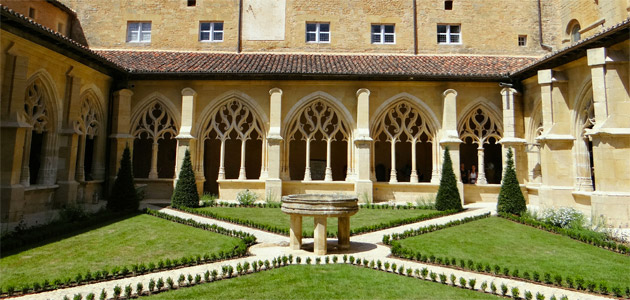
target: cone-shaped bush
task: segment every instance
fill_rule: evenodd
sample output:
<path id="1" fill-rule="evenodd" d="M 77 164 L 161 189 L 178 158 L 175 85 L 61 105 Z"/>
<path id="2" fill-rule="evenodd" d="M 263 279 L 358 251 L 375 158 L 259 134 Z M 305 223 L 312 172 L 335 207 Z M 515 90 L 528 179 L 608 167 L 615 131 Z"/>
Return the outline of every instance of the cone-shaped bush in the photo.
<path id="1" fill-rule="evenodd" d="M 107 204 L 107 208 L 114 211 L 133 210 L 137 210 L 139 206 L 139 198 L 135 189 L 130 152 L 128 145 L 124 150 L 121 160 L 120 166 Z"/>
<path id="2" fill-rule="evenodd" d="M 197 189 L 194 173 L 192 167 L 189 150 L 186 150 L 184 160 L 180 171 L 178 180 L 173 194 L 171 200 L 171 206 L 176 207 L 199 207 L 199 196 Z"/>
<path id="3" fill-rule="evenodd" d="M 463 209 L 461 204 L 460 195 L 457 186 L 457 181 L 452 167 L 452 163 L 448 148 L 446 148 L 444 152 L 444 158 L 440 183 L 436 199 L 436 209 L 440 211 L 450 210 L 452 209 L 459 210 Z"/>
<path id="4" fill-rule="evenodd" d="M 512 148 L 508 148 L 507 157 L 507 164 L 504 175 L 503 180 L 498 198 L 497 207 L 497 211 L 518 215 L 526 211 L 526 206 L 525 199 L 519 185 L 514 167 Z"/>

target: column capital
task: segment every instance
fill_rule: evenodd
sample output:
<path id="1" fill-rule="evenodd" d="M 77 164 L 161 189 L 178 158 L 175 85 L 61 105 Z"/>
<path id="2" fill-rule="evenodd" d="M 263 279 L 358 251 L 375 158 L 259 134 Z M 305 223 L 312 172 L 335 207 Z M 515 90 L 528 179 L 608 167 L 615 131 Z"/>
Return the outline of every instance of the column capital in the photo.
<path id="1" fill-rule="evenodd" d="M 516 95 L 520 93 L 516 90 L 516 89 L 508 87 L 506 87 L 501 90 L 500 94 L 504 96 L 507 95 L 511 94 L 512 95 Z"/>
<path id="2" fill-rule="evenodd" d="M 183 96 L 193 96 L 193 97 L 197 95 L 197 92 L 193 89 L 189 87 L 185 87 L 187 88 L 182 89 L 181 94 Z"/>
<path id="3" fill-rule="evenodd" d="M 273 88 L 269 90 L 269 94 L 272 95 L 278 93 L 281 95 L 283 94 L 283 93 L 282 89 L 278 88 Z"/>
<path id="4" fill-rule="evenodd" d="M 357 90 L 356 94 L 357 98 L 360 94 L 365 93 L 367 93 L 367 96 L 369 96 L 371 92 L 370 91 L 369 89 L 365 88 L 361 88 Z"/>
<path id="5" fill-rule="evenodd" d="M 604 47 L 599 47 L 601 48 L 597 48 L 587 49 L 587 61 L 589 66 L 604 65 L 606 62 L 606 48 Z"/>
<path id="6" fill-rule="evenodd" d="M 121 89 L 119 90 L 114 92 L 114 96 L 117 97 L 122 96 L 126 97 L 130 97 L 135 93 L 129 89 Z"/>
<path id="7" fill-rule="evenodd" d="M 456 90 L 452 89 L 448 89 L 446 90 L 442 93 L 443 97 L 445 97 L 449 95 L 450 94 L 454 94 L 452 95 L 457 96 L 458 94 Z"/>

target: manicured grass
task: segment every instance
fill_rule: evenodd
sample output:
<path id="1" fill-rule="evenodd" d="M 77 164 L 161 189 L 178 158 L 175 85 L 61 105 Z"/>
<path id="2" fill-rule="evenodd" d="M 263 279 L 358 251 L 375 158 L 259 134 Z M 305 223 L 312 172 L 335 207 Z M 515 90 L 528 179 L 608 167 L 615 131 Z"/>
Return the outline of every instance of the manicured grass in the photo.
<path id="1" fill-rule="evenodd" d="M 138 263 L 156 263 L 162 259 L 178 259 L 184 256 L 197 255 L 231 250 L 240 243 L 239 239 L 218 234 L 172 222 L 148 215 L 138 215 L 67 238 L 29 249 L 0 259 L 0 270 L 1 278 L 0 285 L 3 289 L 11 285 L 19 288 L 25 283 L 41 282 L 45 279 L 51 281 L 68 277 L 74 279 L 77 273 L 85 274 L 88 270 L 92 272 L 104 270 L 110 271 L 115 266 L 128 266 Z"/>
<path id="2" fill-rule="evenodd" d="M 564 278 L 569 276 L 575 279 L 578 275 L 588 281 L 600 282 L 605 281 L 611 285 L 623 288 L 630 282 L 630 257 L 580 242 L 565 236 L 558 235 L 500 218 L 492 217 L 406 239 L 400 240 L 401 247 L 419 251 L 424 255 L 468 260 L 472 260 L 476 263 L 489 263 L 492 267 L 496 264 L 502 267 L 508 267 L 511 273 L 516 267 L 522 275 L 526 271 L 531 274 L 535 271 L 539 273 L 542 280 L 544 273 L 559 274 Z"/>
<path id="3" fill-rule="evenodd" d="M 150 299 L 312 299 L 318 300 L 325 299 L 497 299 L 497 296 L 457 288 L 404 276 L 346 265 L 293 265 L 290 266 L 235 278 L 162 293 L 150 297 Z"/>
<path id="4" fill-rule="evenodd" d="M 280 208 L 235 207 L 234 207 L 206 207 L 198 209 L 202 211 L 208 211 L 220 216 L 224 217 L 228 216 L 245 220 L 249 220 L 259 224 L 269 225 L 288 230 L 290 228 L 289 215 L 282 213 Z M 371 209 L 363 208 L 350 218 L 351 229 L 388 222 L 395 220 L 415 217 L 437 212 L 436 210 L 411 209 Z M 312 234 L 314 229 L 314 219 L 311 217 L 303 217 L 303 232 Z M 337 234 L 337 218 L 327 218 L 327 233 Z"/>

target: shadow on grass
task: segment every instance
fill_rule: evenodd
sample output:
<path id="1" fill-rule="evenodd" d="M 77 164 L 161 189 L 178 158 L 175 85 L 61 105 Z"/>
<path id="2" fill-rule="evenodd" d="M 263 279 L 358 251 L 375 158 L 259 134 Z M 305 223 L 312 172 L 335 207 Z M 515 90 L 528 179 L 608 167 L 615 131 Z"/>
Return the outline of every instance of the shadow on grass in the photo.
<path id="1" fill-rule="evenodd" d="M 9 238 L 3 238 L 0 250 L 0 258 L 2 258 L 17 254 L 21 252 L 63 240 L 69 238 L 103 227 L 143 214 L 141 211 L 115 213 L 106 211 L 101 214 L 97 214 L 78 221 L 67 223 L 58 223 L 50 225 L 42 225 L 32 229 L 27 229 L 23 234 L 34 234 L 32 231 L 39 229 L 55 233 L 45 236 L 33 241 L 28 241 L 19 246 L 13 247 L 5 250 L 5 242 L 11 242 Z M 55 232 L 55 231 L 70 227 L 72 230 L 59 233 Z M 103 219 L 93 222 L 94 217 L 95 218 Z M 19 233 L 17 233 L 18 237 L 14 237 L 19 239 Z"/>

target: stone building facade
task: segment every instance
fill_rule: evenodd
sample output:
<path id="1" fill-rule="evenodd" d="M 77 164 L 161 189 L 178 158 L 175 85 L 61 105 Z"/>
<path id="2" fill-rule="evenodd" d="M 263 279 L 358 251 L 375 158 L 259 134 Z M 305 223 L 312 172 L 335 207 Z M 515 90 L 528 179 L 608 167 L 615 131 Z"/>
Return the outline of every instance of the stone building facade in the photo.
<path id="1" fill-rule="evenodd" d="M 329 1 L 277 0 L 115 1 L 6 1 L 2 6 L 2 227 L 51 212 L 70 203 L 88 203 L 107 196 L 125 146 L 132 148 L 136 183 L 145 184 L 147 198 L 170 198 L 185 149 L 190 149 L 199 192 L 216 193 L 222 199 L 234 199 L 238 192 L 247 188 L 272 201 L 293 193 L 354 193 L 364 200 L 412 202 L 437 193 L 443 150 L 449 147 L 455 170 L 477 168 L 477 181 L 472 185 L 465 177 L 459 186 L 463 202 L 496 202 L 507 147 L 514 148 L 517 174 L 529 203 L 543 207 L 571 206 L 591 216 L 602 216 L 613 226 L 630 227 L 630 164 L 629 21 L 630 1 L 478 1 L 460 0 L 340 1 L 332 6 Z"/>

